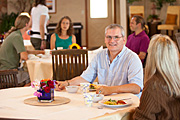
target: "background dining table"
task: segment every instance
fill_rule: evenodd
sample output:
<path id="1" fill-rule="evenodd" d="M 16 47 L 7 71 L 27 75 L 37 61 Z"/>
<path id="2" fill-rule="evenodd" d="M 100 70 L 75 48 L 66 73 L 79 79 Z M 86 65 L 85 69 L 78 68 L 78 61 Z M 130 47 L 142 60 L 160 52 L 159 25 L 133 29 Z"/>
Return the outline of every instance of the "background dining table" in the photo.
<path id="1" fill-rule="evenodd" d="M 138 106 L 139 104 L 139 98 L 133 94 L 129 93 L 116 94 L 108 96 L 105 96 L 104 99 L 116 99 L 131 98 L 132 102 L 131 106 L 121 107 L 116 109 L 108 108 L 104 107 L 103 109 L 98 109 L 99 103 L 93 103 L 93 107 L 89 107 L 85 106 L 84 101 L 83 95 L 80 90 L 76 93 L 69 93 L 64 90 L 62 91 L 55 91 L 55 96 L 65 97 L 70 99 L 71 100 L 69 103 L 55 106 L 36 106 L 25 104 L 24 101 L 25 100 L 29 98 L 34 97 L 33 94 L 35 91 L 35 89 L 30 87 L 15 87 L 17 88 L 2 89 L 0 92 L 1 99 L 0 100 L 0 119 L 5 118 L 27 119 L 31 119 L 50 120 L 58 120 L 56 119 L 63 120 L 86 120 L 95 118 L 102 115 L 102 119 L 105 114 L 109 113 L 109 115 L 122 113 L 124 111 L 130 110 Z M 123 116 L 118 115 L 118 120 Z"/>
<path id="2" fill-rule="evenodd" d="M 29 58 L 26 62 L 30 78 L 31 82 L 33 81 L 37 81 L 43 79 L 49 79 L 47 78 L 51 79 L 53 77 L 52 60 L 52 55 L 50 54 L 51 55 L 38 54 L 32 55 L 34 54 L 32 54 L 28 55 L 28 57 Z M 99 47 L 98 49 L 94 50 L 88 50 L 88 63 L 89 65 L 91 61 L 96 54 L 103 49 L 103 46 Z M 41 52 L 36 50 L 37 51 L 32 51 L 35 53 Z"/>

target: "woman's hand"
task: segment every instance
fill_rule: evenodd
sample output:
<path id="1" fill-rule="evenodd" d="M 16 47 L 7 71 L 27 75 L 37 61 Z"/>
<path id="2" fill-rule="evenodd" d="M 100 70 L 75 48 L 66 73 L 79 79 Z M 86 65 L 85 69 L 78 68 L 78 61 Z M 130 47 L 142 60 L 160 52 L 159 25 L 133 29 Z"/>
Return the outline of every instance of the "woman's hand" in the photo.
<path id="1" fill-rule="evenodd" d="M 43 40 L 41 41 L 41 45 L 40 49 L 43 50 L 46 48 L 46 41 Z"/>

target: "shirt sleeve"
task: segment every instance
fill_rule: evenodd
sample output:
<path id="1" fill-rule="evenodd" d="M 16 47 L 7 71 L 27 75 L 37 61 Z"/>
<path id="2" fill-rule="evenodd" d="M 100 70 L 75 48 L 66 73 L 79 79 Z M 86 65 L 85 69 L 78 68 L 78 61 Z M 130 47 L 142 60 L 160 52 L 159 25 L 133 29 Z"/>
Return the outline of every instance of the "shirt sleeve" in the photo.
<path id="1" fill-rule="evenodd" d="M 27 51 L 26 50 L 23 42 L 23 38 L 19 36 L 15 35 L 17 36 L 14 36 L 13 44 L 18 54 L 19 53 Z"/>
<path id="2" fill-rule="evenodd" d="M 48 11 L 49 11 L 47 7 L 45 6 L 41 8 L 44 8 L 40 11 L 42 11 L 41 14 L 41 15 L 45 15 L 48 16 Z"/>
<path id="3" fill-rule="evenodd" d="M 149 44 L 150 40 L 148 36 L 144 36 L 141 41 L 140 46 L 140 52 L 144 52 L 147 53 L 147 51 Z"/>
<path id="4" fill-rule="evenodd" d="M 81 75 L 81 77 L 88 81 L 88 82 L 92 82 L 96 79 L 97 75 L 97 67 L 98 59 L 98 55 L 96 55 L 92 60 L 88 67 L 87 68 Z"/>
<path id="5" fill-rule="evenodd" d="M 140 86 L 142 91 L 143 87 L 143 69 L 142 64 L 139 58 L 136 53 L 133 53 L 130 57 L 129 62 L 128 77 L 128 82 L 130 83 L 134 83 Z"/>
<path id="6" fill-rule="evenodd" d="M 159 107 L 155 98 L 157 97 L 154 95 L 158 95 L 159 94 L 155 93 L 156 91 L 151 89 L 151 87 L 154 85 L 148 84 L 149 85 L 145 84 L 145 86 L 143 90 L 142 95 L 140 99 L 140 104 L 138 108 L 137 107 L 133 116 L 133 119 L 136 120 L 155 120 L 156 118 L 156 114 L 159 113 L 161 108 L 160 109 L 160 105 Z"/>

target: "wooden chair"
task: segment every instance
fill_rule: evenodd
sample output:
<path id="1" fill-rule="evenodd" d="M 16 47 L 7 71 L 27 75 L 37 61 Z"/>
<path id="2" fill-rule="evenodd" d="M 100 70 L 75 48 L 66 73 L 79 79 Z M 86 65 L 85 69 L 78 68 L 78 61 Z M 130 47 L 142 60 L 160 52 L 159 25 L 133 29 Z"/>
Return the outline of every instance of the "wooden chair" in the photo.
<path id="1" fill-rule="evenodd" d="M 134 15 L 138 15 L 143 17 L 144 19 L 144 6 L 129 6 L 129 15 L 130 21 L 131 19 Z"/>
<path id="2" fill-rule="evenodd" d="M 81 75 L 82 72 L 87 68 L 88 64 L 88 54 L 87 50 L 77 49 L 62 49 L 64 50 L 60 50 L 52 51 L 52 55 L 53 73 L 53 79 L 56 80 L 60 81 L 72 79 L 74 77 Z"/>
<path id="3" fill-rule="evenodd" d="M 169 35 L 168 32 L 168 31 L 172 31 L 171 39 L 172 37 L 173 39 L 174 34 L 174 30 L 179 30 L 180 28 L 180 6 L 168 6 L 167 11 L 167 15 L 165 24 L 159 25 L 158 26 L 158 30 L 166 30 L 166 34 Z"/>
<path id="4" fill-rule="evenodd" d="M 180 33 L 176 33 L 175 36 L 176 36 L 176 40 L 179 51 L 180 51 Z"/>
<path id="5" fill-rule="evenodd" d="M 0 89 L 2 89 L 14 87 L 18 86 L 18 82 L 17 78 L 18 70 L 16 69 L 11 69 L 9 70 L 1 70 L 0 73 Z"/>

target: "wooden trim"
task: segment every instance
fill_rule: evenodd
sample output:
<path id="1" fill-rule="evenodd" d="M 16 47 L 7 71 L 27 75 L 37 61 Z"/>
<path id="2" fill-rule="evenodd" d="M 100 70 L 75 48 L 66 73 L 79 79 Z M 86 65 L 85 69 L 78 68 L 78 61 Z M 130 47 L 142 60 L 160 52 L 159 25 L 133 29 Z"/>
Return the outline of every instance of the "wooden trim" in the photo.
<path id="1" fill-rule="evenodd" d="M 85 28 L 86 34 L 86 46 L 88 49 L 88 6 L 87 8 L 88 4 L 88 0 L 85 0 L 85 22 L 86 30 Z"/>
<path id="2" fill-rule="evenodd" d="M 114 0 L 114 23 L 117 23 L 116 18 L 116 10 L 117 12 L 116 7 L 116 2 L 118 1 Z"/>

